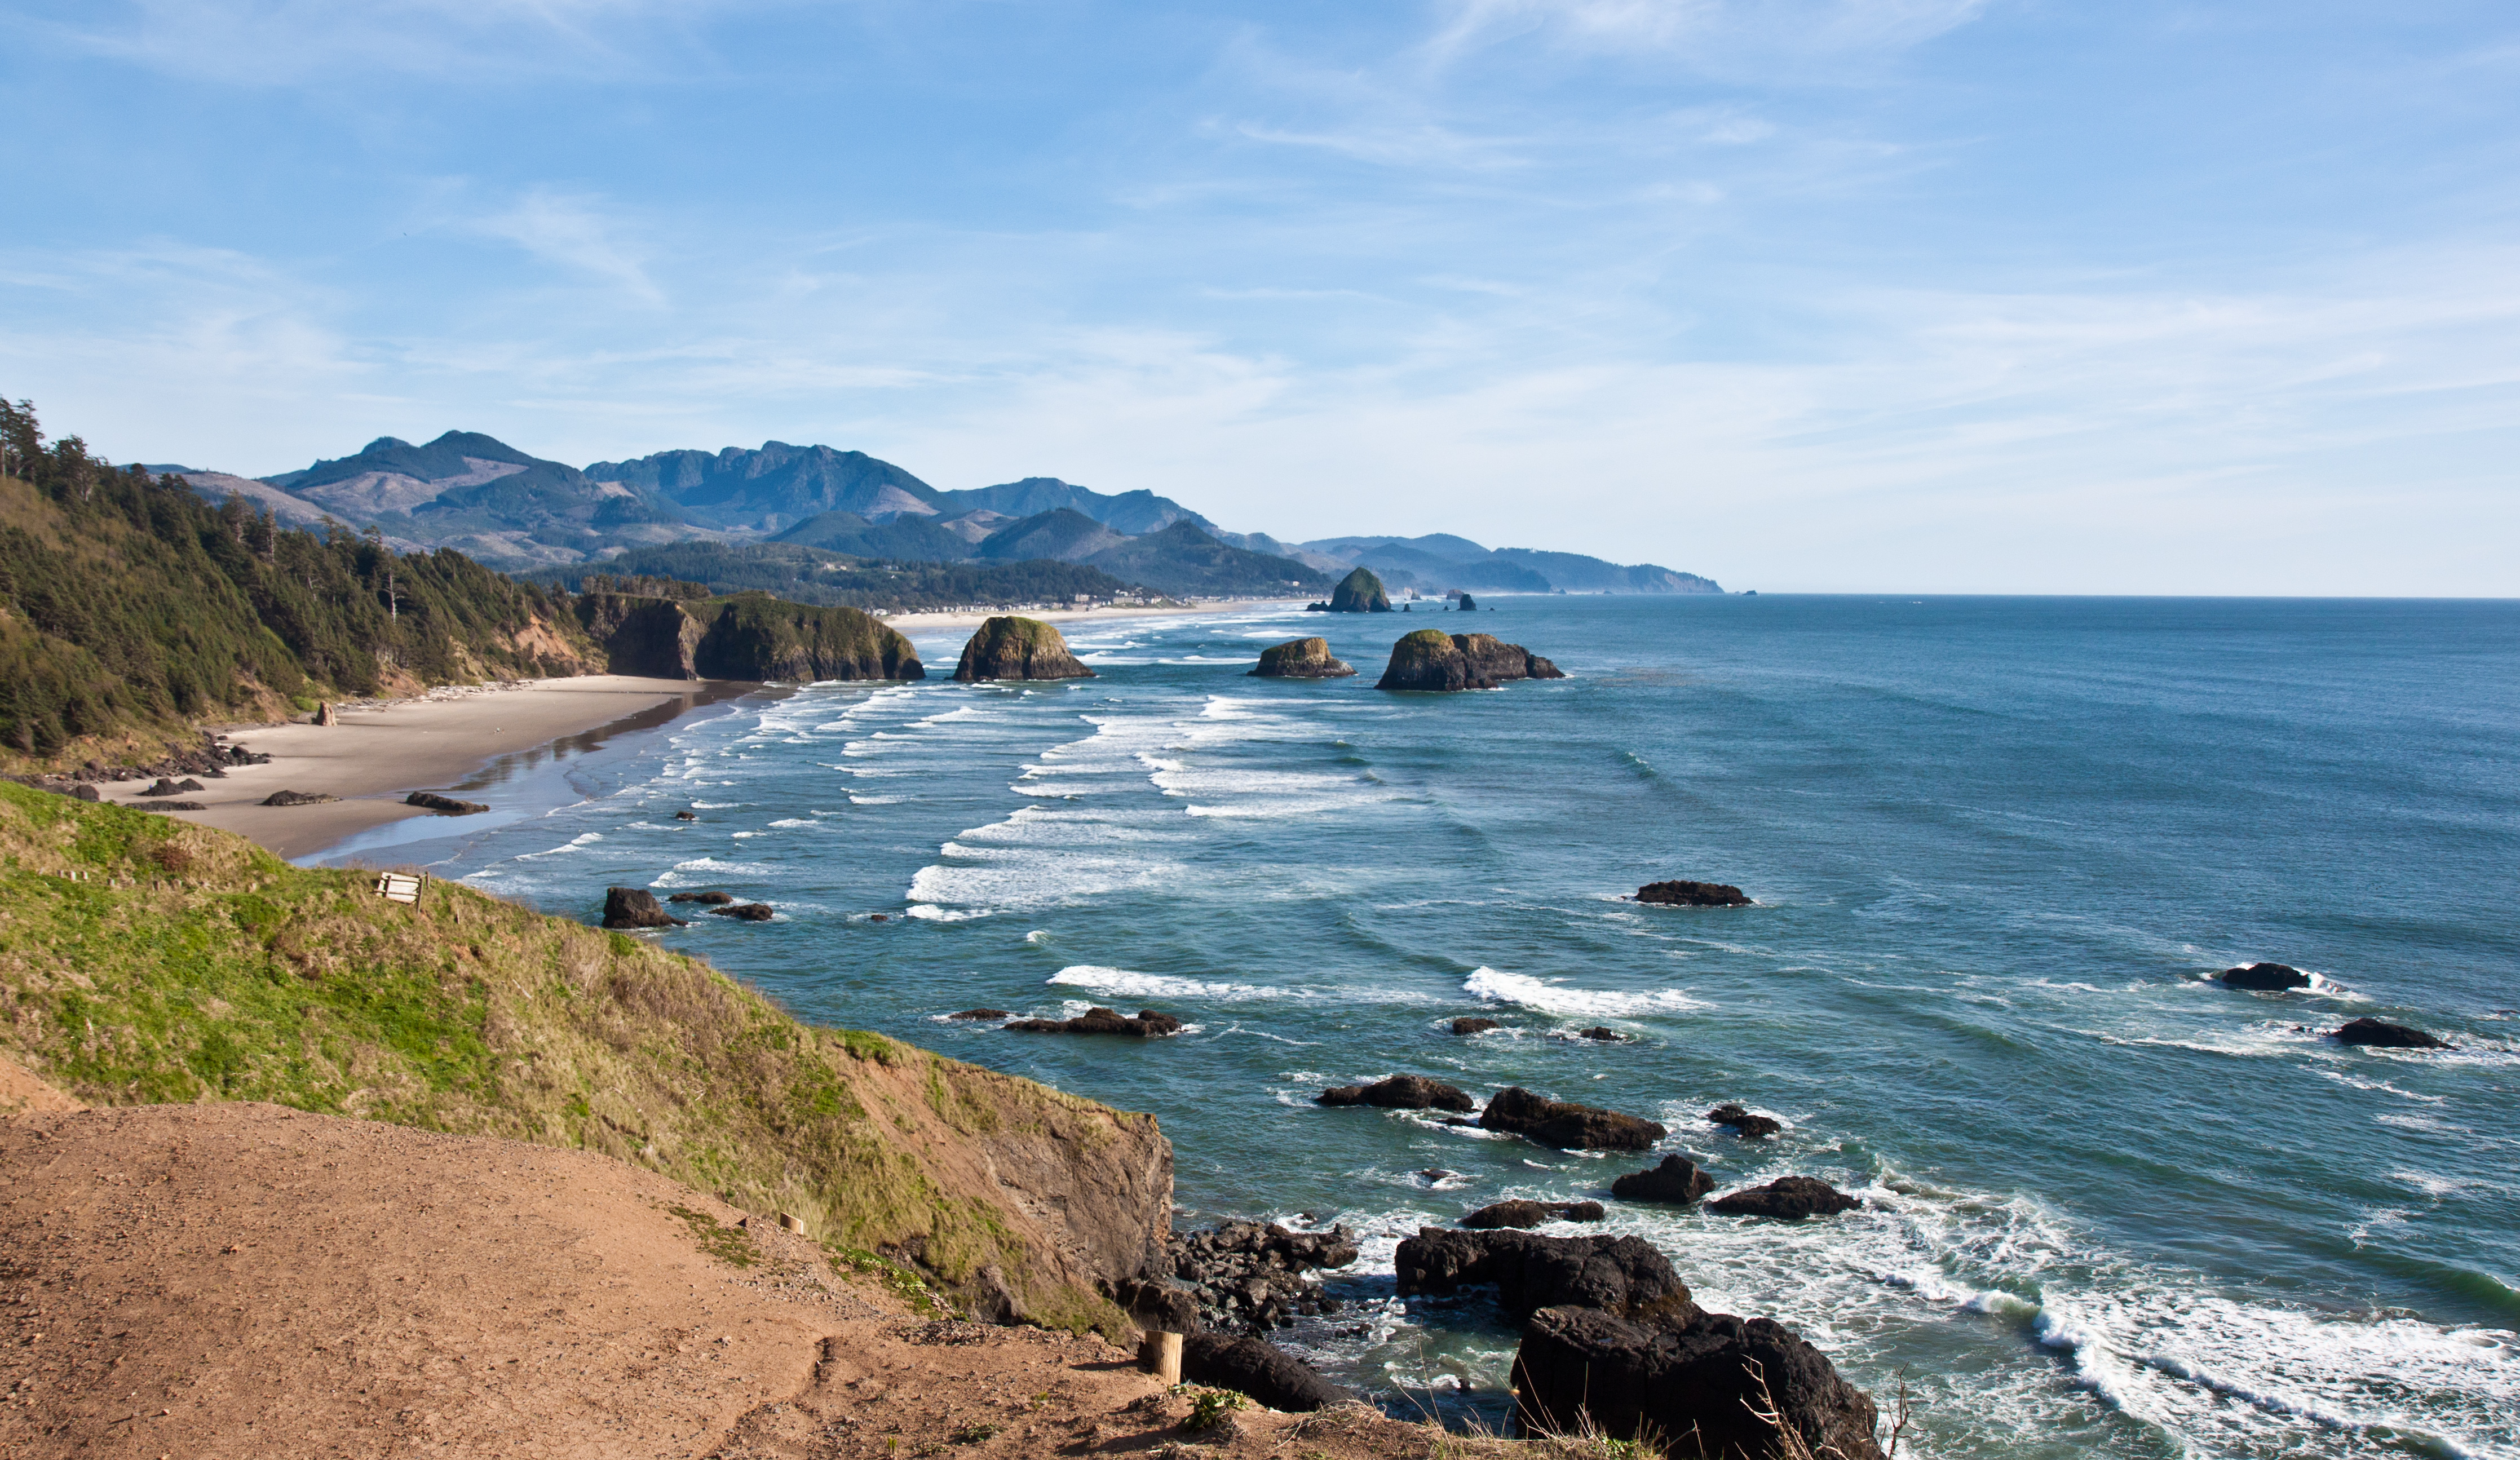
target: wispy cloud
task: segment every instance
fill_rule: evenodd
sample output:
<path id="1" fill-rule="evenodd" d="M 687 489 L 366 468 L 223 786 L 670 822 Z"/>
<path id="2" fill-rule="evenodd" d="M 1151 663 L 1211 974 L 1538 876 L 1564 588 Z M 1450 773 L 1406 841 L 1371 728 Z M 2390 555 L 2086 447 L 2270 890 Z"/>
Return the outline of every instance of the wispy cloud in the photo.
<path id="1" fill-rule="evenodd" d="M 365 3 L 293 0 L 110 0 L 20 14 L 18 21 L 67 47 L 177 75 L 246 85 L 342 83 L 378 73 L 416 76 L 453 84 L 477 84 L 556 72 L 614 72 L 639 68 L 665 48 L 686 67 L 700 54 L 695 22 L 744 5 L 743 0 L 369 0 Z"/>
<path id="2" fill-rule="evenodd" d="M 505 210 L 469 220 L 468 229 L 477 234 L 510 242 L 536 257 L 609 284 L 649 305 L 662 305 L 666 299 L 643 261 L 641 249 L 629 240 L 630 226 L 606 212 L 599 199 L 562 195 L 538 188 Z"/>
<path id="3" fill-rule="evenodd" d="M 1425 43 L 1425 54 L 1434 64 L 1448 64 L 1508 39 L 1527 38 L 1571 49 L 1730 64 L 1872 57 L 1907 49 L 1967 22 L 1983 11 L 1987 0 L 1449 0 L 1443 22 Z"/>

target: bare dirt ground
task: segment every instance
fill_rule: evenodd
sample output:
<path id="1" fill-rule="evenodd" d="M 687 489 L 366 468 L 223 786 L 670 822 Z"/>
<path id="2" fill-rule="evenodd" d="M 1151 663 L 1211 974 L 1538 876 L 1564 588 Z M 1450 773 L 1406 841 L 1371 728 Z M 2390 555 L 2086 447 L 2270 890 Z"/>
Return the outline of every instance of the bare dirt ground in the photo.
<path id="1" fill-rule="evenodd" d="M 567 1456 L 873 1457 L 1164 1453 L 1319 1460 L 1496 1454 L 1541 1448 L 1451 1438 L 1355 1407 L 1314 1417 L 1237 1409 L 1221 1433 L 1186 1434 L 1193 1397 L 1169 1394 L 1102 1340 L 922 1318 L 890 1292 L 841 1277 L 813 1244 L 674 1182 L 597 1155 L 294 1113 L 269 1105 L 231 1104 L 81 1110 L 24 1109 L 0 1123 L 0 1453 L 15 1457 Z"/>

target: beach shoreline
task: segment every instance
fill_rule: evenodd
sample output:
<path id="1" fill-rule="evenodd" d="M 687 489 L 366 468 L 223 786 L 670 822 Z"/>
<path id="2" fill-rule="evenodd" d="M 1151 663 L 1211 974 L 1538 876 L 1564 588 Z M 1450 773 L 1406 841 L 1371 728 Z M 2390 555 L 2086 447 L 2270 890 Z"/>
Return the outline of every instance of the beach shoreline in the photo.
<path id="1" fill-rule="evenodd" d="M 446 688 L 407 700 L 342 706 L 334 727 L 297 723 L 234 727 L 222 730 L 230 743 L 274 757 L 268 764 L 238 766 L 174 799 L 202 803 L 207 810 L 166 812 L 173 818 L 238 833 L 288 860 L 309 858 L 377 826 L 432 813 L 403 804 L 410 791 L 456 789 L 494 759 L 600 730 L 627 718 L 647 715 L 679 700 L 682 712 L 754 688 L 718 683 L 604 675 Z M 137 809 L 154 809 L 153 800 L 137 795 L 147 781 L 100 784 L 106 799 Z M 281 789 L 339 798 L 310 805 L 272 808 L 259 803 Z"/>

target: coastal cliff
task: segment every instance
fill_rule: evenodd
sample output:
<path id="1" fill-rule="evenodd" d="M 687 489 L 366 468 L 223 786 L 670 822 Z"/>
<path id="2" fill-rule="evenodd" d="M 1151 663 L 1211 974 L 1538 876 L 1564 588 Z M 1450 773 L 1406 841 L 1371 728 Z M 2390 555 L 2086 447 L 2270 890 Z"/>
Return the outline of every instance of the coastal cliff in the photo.
<path id="1" fill-rule="evenodd" d="M 792 682 L 924 679 L 925 671 L 909 640 L 864 611 L 852 607 L 803 605 L 749 592 L 726 597 L 680 599 L 603 592 L 581 595 L 574 602 L 578 622 L 606 653 L 609 673 L 659 678 Z"/>
<path id="2" fill-rule="evenodd" d="M 228 833 L 0 782 L 0 1052 L 74 1098 L 99 1106 L 261 1100 L 304 1111 L 602 1152 L 765 1217 L 792 1214 L 832 1252 L 902 1264 L 978 1316 L 1126 1333 L 1104 1291 L 1150 1269 L 1169 1226 L 1173 1153 L 1155 1122 L 863 1032 L 806 1026 L 706 965 L 633 937 L 529 911 L 454 883 L 430 882 L 414 907 L 377 897 L 368 872 L 297 868 Z"/>

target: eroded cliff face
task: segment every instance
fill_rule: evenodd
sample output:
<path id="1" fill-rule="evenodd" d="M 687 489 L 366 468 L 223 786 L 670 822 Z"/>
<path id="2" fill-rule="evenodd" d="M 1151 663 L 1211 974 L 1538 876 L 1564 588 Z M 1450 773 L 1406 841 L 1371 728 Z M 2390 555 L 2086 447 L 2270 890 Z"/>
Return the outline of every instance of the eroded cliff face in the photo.
<path id="1" fill-rule="evenodd" d="M 835 680 L 921 680 L 926 673 L 907 638 L 855 607 L 794 604 L 760 594 L 683 600 L 596 593 L 576 599 L 578 620 L 606 655 L 608 673 L 665 678 L 797 683 Z"/>

